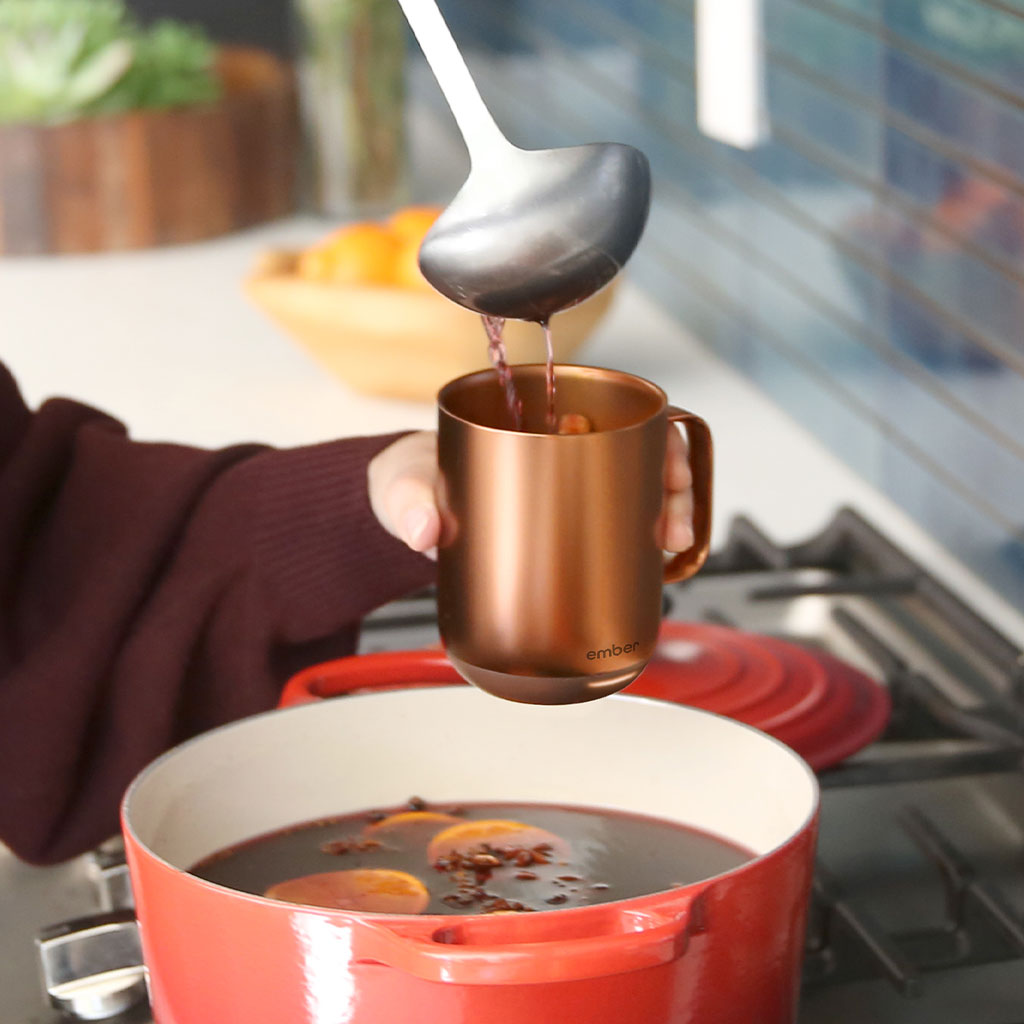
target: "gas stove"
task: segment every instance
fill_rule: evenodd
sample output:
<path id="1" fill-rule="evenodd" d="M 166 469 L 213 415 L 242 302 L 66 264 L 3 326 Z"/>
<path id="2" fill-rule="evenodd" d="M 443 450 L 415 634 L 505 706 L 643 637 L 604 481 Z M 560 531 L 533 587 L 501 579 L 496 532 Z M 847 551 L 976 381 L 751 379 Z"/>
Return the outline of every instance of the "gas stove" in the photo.
<path id="1" fill-rule="evenodd" d="M 887 686 L 893 715 L 881 739 L 819 775 L 822 788 L 821 828 L 798 1024 L 1024 1024 L 1024 654 L 853 510 L 845 509 L 817 536 L 794 546 L 777 545 L 746 517 L 734 520 L 726 540 L 696 579 L 665 589 L 666 618 L 731 626 L 826 651 Z M 0 1019 L 8 1024 L 51 1024 L 69 1015 L 137 1024 L 149 1021 L 123 854 L 116 840 L 87 856 L 50 870 L 28 868 L 0 850 Z M 428 591 L 380 608 L 364 622 L 359 652 L 420 648 L 438 643 L 434 597 Z"/>

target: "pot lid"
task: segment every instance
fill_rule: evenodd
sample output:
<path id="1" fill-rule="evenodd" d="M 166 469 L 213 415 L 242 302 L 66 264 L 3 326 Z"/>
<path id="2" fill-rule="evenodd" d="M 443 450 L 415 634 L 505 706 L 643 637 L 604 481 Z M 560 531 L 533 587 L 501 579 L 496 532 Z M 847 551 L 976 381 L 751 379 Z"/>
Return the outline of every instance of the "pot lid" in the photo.
<path id="1" fill-rule="evenodd" d="M 712 624 L 667 621 L 661 627 L 657 649 L 645 670 L 622 692 L 680 703 L 725 715 L 769 733 L 795 750 L 816 770 L 832 766 L 879 737 L 889 719 L 890 701 L 887 689 L 867 675 L 827 653 L 774 637 Z"/>
<path id="2" fill-rule="evenodd" d="M 887 724 L 891 708 L 888 690 L 867 675 L 823 651 L 773 637 L 712 624 L 667 621 L 662 624 L 655 653 L 647 667 L 623 693 L 660 699 L 717 713 L 745 723 L 776 737 L 802 756 L 815 771 L 830 767 L 877 739 Z M 442 649 L 436 648 L 355 655 L 309 667 L 290 679 L 282 694 L 281 706 L 351 693 L 464 683 Z"/>

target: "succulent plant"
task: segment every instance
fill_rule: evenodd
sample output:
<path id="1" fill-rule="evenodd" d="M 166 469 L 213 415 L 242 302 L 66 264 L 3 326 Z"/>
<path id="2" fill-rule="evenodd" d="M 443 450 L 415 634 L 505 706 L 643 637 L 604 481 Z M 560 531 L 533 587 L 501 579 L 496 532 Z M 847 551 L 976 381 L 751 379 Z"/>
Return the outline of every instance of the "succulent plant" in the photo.
<path id="1" fill-rule="evenodd" d="M 215 100 L 220 86 L 213 71 L 214 46 L 200 29 L 169 21 L 158 22 L 149 29 L 140 28 L 119 0 L 0 0 L 0 122 L 50 122 L 141 108 L 174 106 Z"/>

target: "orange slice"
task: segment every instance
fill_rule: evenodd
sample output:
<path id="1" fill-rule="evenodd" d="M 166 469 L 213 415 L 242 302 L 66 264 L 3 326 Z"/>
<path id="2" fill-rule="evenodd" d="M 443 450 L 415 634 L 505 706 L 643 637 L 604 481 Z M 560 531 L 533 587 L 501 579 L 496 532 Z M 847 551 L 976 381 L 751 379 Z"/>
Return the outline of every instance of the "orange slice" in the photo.
<path id="1" fill-rule="evenodd" d="M 557 426 L 557 430 L 559 434 L 586 434 L 593 431 L 593 426 L 589 418 L 582 414 L 576 413 L 565 413 L 560 416 Z"/>
<path id="2" fill-rule="evenodd" d="M 367 825 L 363 830 L 362 834 L 367 837 L 380 838 L 384 835 L 392 834 L 423 835 L 432 825 L 435 832 L 440 830 L 445 826 L 465 820 L 449 814 L 430 811 L 405 811 L 390 815 L 377 822 Z"/>
<path id="3" fill-rule="evenodd" d="M 406 872 L 387 869 L 354 869 L 313 874 L 280 882 L 268 888 L 264 893 L 266 897 L 293 903 L 335 909 L 377 913 L 420 914 L 427 906 L 431 897 L 421 880 Z"/>
<path id="4" fill-rule="evenodd" d="M 496 850 L 504 847 L 533 849 L 546 845 L 551 847 L 549 856 L 552 861 L 568 861 L 570 854 L 570 846 L 566 840 L 544 829 L 517 821 L 500 819 L 484 819 L 463 821 L 441 831 L 432 838 L 427 849 L 428 860 L 432 864 L 456 850 L 463 852 L 485 843 Z"/>

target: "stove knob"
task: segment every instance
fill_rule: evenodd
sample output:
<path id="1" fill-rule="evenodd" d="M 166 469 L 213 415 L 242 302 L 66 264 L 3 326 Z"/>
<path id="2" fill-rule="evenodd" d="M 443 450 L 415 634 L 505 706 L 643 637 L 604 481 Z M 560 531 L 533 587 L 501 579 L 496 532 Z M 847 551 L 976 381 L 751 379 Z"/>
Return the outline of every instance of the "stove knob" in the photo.
<path id="1" fill-rule="evenodd" d="M 134 909 L 134 902 L 123 842 L 119 837 L 115 837 L 91 852 L 87 858 L 87 871 L 96 886 L 99 908 L 103 911 L 110 911 Z"/>
<path id="2" fill-rule="evenodd" d="M 83 1020 L 106 1020 L 145 1002 L 147 998 L 147 983 L 136 921 L 130 911 L 119 911 L 66 921 L 44 929 L 36 940 L 41 963 L 44 985 L 53 1005 L 75 1018 Z"/>

